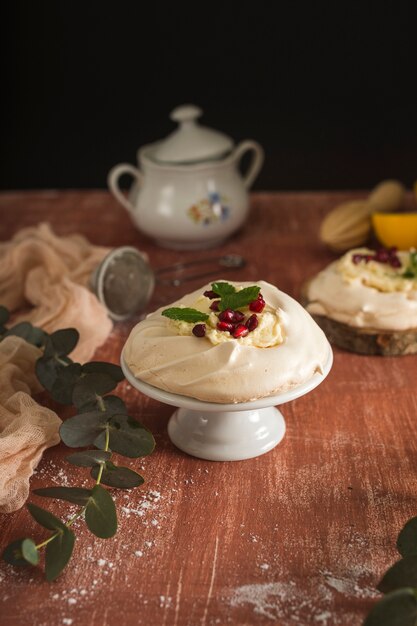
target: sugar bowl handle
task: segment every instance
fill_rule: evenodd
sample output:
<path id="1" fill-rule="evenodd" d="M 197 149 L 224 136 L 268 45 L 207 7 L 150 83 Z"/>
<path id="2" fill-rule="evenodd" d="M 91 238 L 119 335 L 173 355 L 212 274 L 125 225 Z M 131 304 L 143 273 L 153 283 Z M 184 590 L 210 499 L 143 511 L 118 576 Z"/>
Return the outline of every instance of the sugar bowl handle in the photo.
<path id="1" fill-rule="evenodd" d="M 120 177 L 125 174 L 130 174 L 137 182 L 140 187 L 143 182 L 143 174 L 139 169 L 127 163 L 123 163 L 113 167 L 108 174 L 107 182 L 110 190 L 116 199 L 127 209 L 129 213 L 134 214 L 135 212 L 135 207 L 120 189 L 119 182 Z"/>
<path id="2" fill-rule="evenodd" d="M 251 161 L 247 171 L 243 176 L 243 181 L 246 189 L 250 189 L 262 166 L 264 159 L 264 150 L 257 142 L 250 140 L 245 140 L 238 145 L 233 155 L 235 159 L 236 163 L 238 163 L 246 152 L 250 151 L 253 153 Z"/>

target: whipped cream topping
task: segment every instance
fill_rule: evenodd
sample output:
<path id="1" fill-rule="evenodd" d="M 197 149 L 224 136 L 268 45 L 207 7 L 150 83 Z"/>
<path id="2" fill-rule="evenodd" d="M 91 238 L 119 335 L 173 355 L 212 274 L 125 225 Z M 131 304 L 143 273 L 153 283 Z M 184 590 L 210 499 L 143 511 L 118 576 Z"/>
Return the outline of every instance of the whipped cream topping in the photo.
<path id="1" fill-rule="evenodd" d="M 257 313 L 258 325 L 256 329 L 252 331 L 246 336 L 239 339 L 240 344 L 249 345 L 260 348 L 266 348 L 278 345 L 284 341 L 284 332 L 282 323 L 280 310 L 272 307 L 267 304 L 261 313 Z M 219 320 L 218 315 L 210 310 L 210 306 L 212 300 L 200 294 L 197 300 L 193 303 L 191 307 L 209 315 L 209 319 L 206 323 L 206 330 L 205 335 L 214 346 L 224 342 L 232 341 L 236 341 L 231 334 L 217 329 L 217 324 Z M 195 324 L 177 320 L 171 320 L 180 335 L 191 335 Z M 251 314 L 248 306 L 240 309 L 247 316 Z"/>
<path id="2" fill-rule="evenodd" d="M 402 265 L 397 268 L 374 260 L 354 262 L 353 257 L 358 254 L 373 254 L 372 250 L 365 248 L 351 250 L 338 260 L 332 263 L 311 280 L 308 286 L 307 295 L 309 302 L 306 309 L 313 314 L 323 315 L 354 327 L 391 331 L 405 330 L 417 327 L 417 280 L 413 278 L 405 278 L 403 275 L 410 262 L 410 252 L 402 251 L 396 253 Z"/>
<path id="3" fill-rule="evenodd" d="M 236 289 L 257 284 L 266 302 L 264 312 L 259 315 L 259 327 L 241 339 L 234 339 L 229 334 L 215 329 L 211 320 L 207 322 L 208 329 L 205 337 L 195 337 L 191 331 L 194 324 L 173 321 L 162 315 L 163 307 L 151 314 L 133 328 L 123 351 L 125 361 L 134 376 L 161 389 L 210 402 L 223 403 L 245 402 L 286 391 L 308 380 L 317 372 L 322 372 L 330 350 L 326 337 L 311 317 L 298 302 L 268 283 L 261 281 L 255 283 L 232 283 Z M 203 292 L 210 289 L 210 283 L 169 306 L 196 308 L 206 313 L 211 302 L 206 298 L 201 298 Z"/>

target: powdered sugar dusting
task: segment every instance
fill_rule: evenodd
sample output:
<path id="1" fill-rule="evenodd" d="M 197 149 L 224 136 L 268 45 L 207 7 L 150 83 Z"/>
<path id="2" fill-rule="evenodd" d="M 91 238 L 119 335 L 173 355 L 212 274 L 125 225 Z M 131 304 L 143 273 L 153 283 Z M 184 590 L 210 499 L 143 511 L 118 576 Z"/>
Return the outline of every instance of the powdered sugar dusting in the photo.
<path id="1" fill-rule="evenodd" d="M 193 618 L 205 626 L 239 623 L 256 624 L 278 623 L 283 626 L 356 626 L 377 594 L 372 587 L 375 582 L 375 570 L 371 549 L 374 538 L 366 535 L 362 526 L 346 523 L 342 528 L 330 517 L 326 530 L 326 545 L 314 522 L 305 534 L 296 533 L 286 517 L 287 506 L 291 504 L 294 512 L 310 506 L 312 498 L 321 497 L 317 484 L 312 487 L 313 494 L 301 485 L 308 482 L 308 468 L 302 468 L 294 475 L 291 489 L 276 489 L 277 480 L 261 496 L 273 502 L 277 514 L 265 533 L 267 518 L 262 519 L 256 498 L 245 510 L 234 508 L 232 491 L 224 488 L 221 481 L 216 482 L 217 490 L 211 492 L 211 504 L 216 521 L 218 550 L 208 543 L 204 555 L 204 568 L 196 574 L 196 584 L 206 591 L 203 617 L 193 614 Z M 70 620 L 77 626 L 78 615 L 94 606 L 101 606 L 104 590 L 120 583 L 134 593 L 135 601 L 148 608 L 162 626 L 179 625 L 190 603 L 189 572 L 184 565 L 184 574 L 174 572 L 157 580 L 152 594 L 147 584 L 140 593 L 135 583 L 135 570 L 163 568 L 174 542 L 179 542 L 183 555 L 185 547 L 191 563 L 202 557 L 198 550 L 198 535 L 205 526 L 206 516 L 199 497 L 202 485 L 215 479 L 215 466 L 206 471 L 202 465 L 182 477 L 174 476 L 169 488 L 132 490 L 126 491 L 111 491 L 116 503 L 119 527 L 117 541 L 105 542 L 92 541 L 83 519 L 77 520 L 77 535 L 85 538 L 84 546 L 63 577 L 51 589 L 47 601 L 58 613 L 57 624 Z M 184 521 L 185 534 L 174 535 L 172 521 L 173 512 L 177 517 L 180 504 L 191 514 Z M 230 548 L 237 535 L 244 547 L 245 565 L 239 553 L 230 559 Z M 331 465 L 325 462 L 314 467 L 326 483 L 332 473 Z M 280 483 L 284 483 L 290 469 L 285 463 L 280 463 L 278 476 Z M 73 505 L 57 502 L 63 519 Z M 341 500 L 347 496 L 344 486 L 335 497 Z M 298 565 L 285 559 L 291 550 Z M 62 476 L 50 482 L 62 485 Z M 56 469 L 48 462 L 48 474 Z M 23 575 L 16 571 L 16 581 Z M 67 585 L 66 580 L 72 580 L 72 588 Z M 0 564 L 0 580 L 4 570 Z"/>
<path id="2" fill-rule="evenodd" d="M 379 596 L 378 590 L 367 586 L 359 585 L 356 579 L 344 576 L 337 576 L 329 572 L 324 571 L 323 574 L 326 584 L 333 589 L 344 595 L 352 596 L 360 598 L 375 598 Z"/>
<path id="3" fill-rule="evenodd" d="M 327 571 L 323 571 L 309 579 L 308 590 L 306 590 L 306 580 L 282 580 L 270 582 L 248 584 L 240 586 L 234 589 L 228 599 L 229 606 L 235 609 L 245 608 L 246 614 L 249 608 L 255 615 L 259 615 L 272 621 L 280 620 L 280 626 L 292 626 L 304 624 L 317 624 L 321 626 L 345 626 L 357 624 L 358 614 L 346 612 L 340 618 L 336 616 L 335 609 L 340 594 L 354 598 L 375 598 L 379 596 L 377 591 L 363 584 L 360 579 L 355 579 L 354 572 L 346 572 L 346 576 L 333 574 Z"/>

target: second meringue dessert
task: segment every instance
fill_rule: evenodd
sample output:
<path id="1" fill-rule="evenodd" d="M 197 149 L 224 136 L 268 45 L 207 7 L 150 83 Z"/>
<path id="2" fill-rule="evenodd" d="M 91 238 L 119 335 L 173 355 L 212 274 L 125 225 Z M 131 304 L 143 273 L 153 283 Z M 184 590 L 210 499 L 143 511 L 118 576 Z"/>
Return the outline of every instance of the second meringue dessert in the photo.
<path id="1" fill-rule="evenodd" d="M 215 403 L 237 403 L 250 401 L 286 391 L 307 381 L 316 373 L 322 373 L 330 352 L 328 341 L 319 326 L 298 302 L 272 285 L 264 281 L 235 283 L 219 280 L 190 293 L 167 307 L 160 308 L 134 327 L 125 345 L 123 354 L 126 364 L 135 377 L 163 390 Z"/>
<path id="2" fill-rule="evenodd" d="M 366 248 L 358 248 L 349 251 L 338 260 L 333 262 L 307 283 L 304 291 L 306 307 L 324 330 L 333 343 L 351 351 L 367 354 L 396 355 L 408 354 L 417 352 L 417 251 L 398 251 L 394 248 L 374 250 Z"/>

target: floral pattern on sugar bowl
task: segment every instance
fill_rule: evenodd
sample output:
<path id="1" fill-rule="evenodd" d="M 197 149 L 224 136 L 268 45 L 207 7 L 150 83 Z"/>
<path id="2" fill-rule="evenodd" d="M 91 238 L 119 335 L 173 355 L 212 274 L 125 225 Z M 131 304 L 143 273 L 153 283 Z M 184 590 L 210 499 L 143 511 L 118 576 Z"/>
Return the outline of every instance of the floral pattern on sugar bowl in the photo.
<path id="1" fill-rule="evenodd" d="M 208 198 L 202 199 L 187 209 L 187 214 L 193 222 L 206 226 L 214 222 L 221 221 L 226 221 L 230 216 L 230 208 L 225 203 L 227 202 L 227 198 L 221 196 L 216 192 L 208 193 Z"/>

